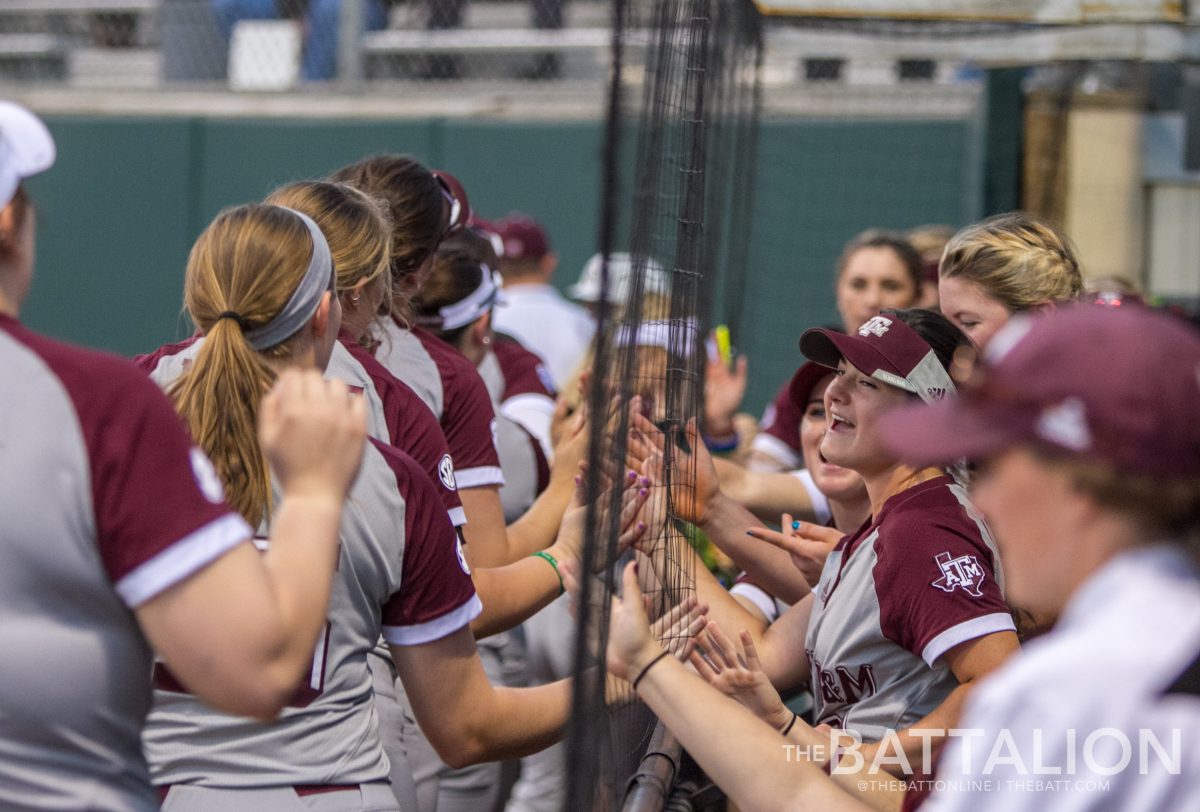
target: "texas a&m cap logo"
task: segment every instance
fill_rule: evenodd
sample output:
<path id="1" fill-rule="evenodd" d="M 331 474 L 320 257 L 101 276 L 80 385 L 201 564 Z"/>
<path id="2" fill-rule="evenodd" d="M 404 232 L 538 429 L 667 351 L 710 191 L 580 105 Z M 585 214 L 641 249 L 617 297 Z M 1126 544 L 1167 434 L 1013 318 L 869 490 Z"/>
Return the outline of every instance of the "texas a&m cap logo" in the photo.
<path id="1" fill-rule="evenodd" d="M 858 330 L 858 334 L 863 337 L 873 336 L 881 338 L 885 335 L 892 324 L 892 320 L 882 316 L 875 316 L 862 325 Z"/>
<path id="2" fill-rule="evenodd" d="M 955 557 L 949 552 L 944 552 L 935 556 L 935 562 L 943 576 L 932 582 L 932 586 L 949 593 L 959 589 L 974 597 L 982 597 L 981 587 L 987 575 L 975 556 L 966 554 Z"/>

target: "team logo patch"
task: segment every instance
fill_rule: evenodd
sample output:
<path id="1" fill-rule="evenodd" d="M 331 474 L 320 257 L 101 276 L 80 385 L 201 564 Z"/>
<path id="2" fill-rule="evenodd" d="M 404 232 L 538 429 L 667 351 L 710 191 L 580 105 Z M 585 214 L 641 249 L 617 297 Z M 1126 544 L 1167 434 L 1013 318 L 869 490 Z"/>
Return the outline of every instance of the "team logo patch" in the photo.
<path id="1" fill-rule="evenodd" d="M 225 497 L 224 487 L 213 465 L 205 453 L 199 447 L 193 447 L 189 453 L 191 465 L 196 482 L 205 498 L 212 503 L 221 503 Z"/>
<path id="2" fill-rule="evenodd" d="M 1076 451 L 1084 451 L 1092 446 L 1092 436 L 1088 426 L 1085 406 L 1082 400 L 1071 397 L 1055 406 L 1045 409 L 1039 417 L 1036 426 L 1036 431 L 1042 438 Z"/>
<path id="3" fill-rule="evenodd" d="M 447 489 L 452 491 L 456 490 L 456 483 L 453 466 L 452 459 L 449 454 L 444 454 L 438 466 L 438 472 L 440 481 Z"/>
<path id="4" fill-rule="evenodd" d="M 974 597 L 982 597 L 981 589 L 987 574 L 974 555 L 953 556 L 948 551 L 935 555 L 935 562 L 943 576 L 934 581 L 931 585 L 947 593 L 953 593 L 957 588 Z"/>
<path id="5" fill-rule="evenodd" d="M 862 325 L 858 330 L 858 334 L 863 337 L 873 335 L 877 337 L 883 337 L 886 333 L 892 324 L 892 320 L 882 316 L 875 316 Z"/>
<path id="6" fill-rule="evenodd" d="M 456 531 L 456 553 L 459 565 L 465 574 L 471 575 L 471 571 L 466 558 L 463 546 L 463 541 L 461 531 Z"/>

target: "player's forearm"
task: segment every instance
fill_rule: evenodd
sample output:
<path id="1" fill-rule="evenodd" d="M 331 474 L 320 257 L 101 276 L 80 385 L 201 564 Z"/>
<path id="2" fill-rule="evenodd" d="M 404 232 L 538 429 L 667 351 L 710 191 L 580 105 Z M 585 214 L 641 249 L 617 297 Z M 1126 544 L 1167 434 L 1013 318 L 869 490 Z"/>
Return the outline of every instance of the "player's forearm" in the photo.
<path id="1" fill-rule="evenodd" d="M 706 520 L 701 528 L 709 538 L 758 584 L 771 594 L 789 603 L 795 603 L 810 592 L 810 587 L 785 552 L 747 535 L 747 530 L 761 524 L 757 518 L 743 507 L 721 494 L 713 500 Z"/>
<path id="2" fill-rule="evenodd" d="M 813 808 L 837 812 L 865 809 L 858 802 L 839 791 L 817 766 L 794 758 L 783 737 L 734 700 L 721 694 L 670 656 L 651 666 L 638 684 L 638 694 L 662 720 L 709 776 L 746 812 L 769 812 Z M 653 651 L 648 652 L 634 662 L 631 671 L 636 674 L 653 658 Z"/>
<path id="3" fill-rule="evenodd" d="M 574 489 L 573 473 L 569 475 L 555 470 L 546 488 L 523 515 L 508 528 L 509 552 L 513 560 L 518 560 L 537 551 L 545 549 L 554 542 Z"/>
<path id="4" fill-rule="evenodd" d="M 761 644 L 767 625 L 764 619 L 747 611 L 709 571 L 689 544 L 678 538 L 673 538 L 665 543 L 673 545 L 669 554 L 658 554 L 640 559 L 651 561 L 655 576 L 663 585 L 678 581 L 679 571 L 693 573 L 696 596 L 699 602 L 708 606 L 708 618 L 716 621 L 724 628 L 732 630 L 748 630 L 757 645 Z M 662 571 L 669 566 L 669 572 Z"/>
<path id="5" fill-rule="evenodd" d="M 460 765 L 448 761 L 453 766 L 463 766 L 481 762 L 517 758 L 543 750 L 561 739 L 569 719 L 572 697 L 572 681 L 568 679 L 532 688 L 493 688 L 482 707 L 474 708 L 464 733 Z"/>
<path id="6" fill-rule="evenodd" d="M 471 630 L 477 640 L 512 629 L 557 598 L 562 593 L 562 585 L 555 567 L 542 558 L 530 556 L 504 567 L 475 569 L 472 575 L 475 587 L 483 606 L 483 611 L 471 624 Z M 560 561 L 554 547 L 546 552 Z"/>

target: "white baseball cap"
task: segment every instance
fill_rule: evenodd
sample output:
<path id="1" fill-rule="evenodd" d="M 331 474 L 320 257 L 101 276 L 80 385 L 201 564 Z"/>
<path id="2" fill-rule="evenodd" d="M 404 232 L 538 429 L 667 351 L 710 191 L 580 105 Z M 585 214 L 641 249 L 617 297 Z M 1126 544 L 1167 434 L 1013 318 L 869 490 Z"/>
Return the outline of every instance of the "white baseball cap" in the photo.
<path id="1" fill-rule="evenodd" d="M 633 260 L 630 254 L 625 252 L 616 252 L 609 255 L 608 261 L 609 277 L 608 301 L 615 304 L 623 303 L 627 297 L 628 286 L 633 273 Z M 568 294 L 575 300 L 585 302 L 598 302 L 601 297 L 601 271 L 602 255 L 598 253 L 591 257 L 585 265 L 577 282 L 568 289 Z M 664 294 L 668 293 L 669 281 L 666 273 L 661 264 L 648 257 L 645 261 L 645 276 L 644 291 L 648 293 Z"/>
<path id="2" fill-rule="evenodd" d="M 7 206 L 14 196 L 21 181 L 45 171 L 53 165 L 56 155 L 55 143 L 50 133 L 42 121 L 26 108 L 10 101 L 0 100 L 0 207 Z"/>

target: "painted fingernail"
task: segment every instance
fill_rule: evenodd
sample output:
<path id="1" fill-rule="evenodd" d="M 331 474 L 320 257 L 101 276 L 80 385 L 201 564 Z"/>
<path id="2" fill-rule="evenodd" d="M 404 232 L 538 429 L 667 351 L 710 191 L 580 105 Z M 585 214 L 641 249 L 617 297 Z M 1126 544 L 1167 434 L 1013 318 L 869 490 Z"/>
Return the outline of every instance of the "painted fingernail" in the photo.
<path id="1" fill-rule="evenodd" d="M 574 478 L 575 483 L 578 485 L 582 483 L 582 477 L 579 475 L 575 475 Z"/>
<path id="2" fill-rule="evenodd" d="M 750 530 L 746 531 L 746 535 L 749 536 L 754 537 L 754 535 L 753 531 L 748 531 Z"/>
<path id="3" fill-rule="evenodd" d="M 643 477 L 641 483 L 643 487 L 648 487 L 652 484 L 651 480 L 647 477 Z"/>
<path id="4" fill-rule="evenodd" d="M 633 570 L 634 568 L 635 575 L 637 575 L 639 571 L 639 566 L 638 562 L 635 562 L 634 565 Z"/>
<path id="5" fill-rule="evenodd" d="M 637 478 L 637 474 L 635 470 L 631 470 L 627 472 L 627 477 L 631 482 Z"/>
<path id="6" fill-rule="evenodd" d="M 646 524 L 643 522 L 639 521 L 636 526 L 637 530 L 641 531 L 646 529 Z"/>
<path id="7" fill-rule="evenodd" d="M 801 523 L 800 521 L 796 520 L 792 522 L 792 530 L 796 530 L 800 529 Z"/>

